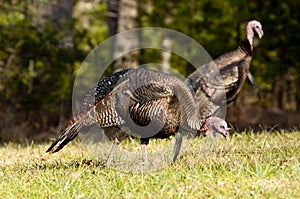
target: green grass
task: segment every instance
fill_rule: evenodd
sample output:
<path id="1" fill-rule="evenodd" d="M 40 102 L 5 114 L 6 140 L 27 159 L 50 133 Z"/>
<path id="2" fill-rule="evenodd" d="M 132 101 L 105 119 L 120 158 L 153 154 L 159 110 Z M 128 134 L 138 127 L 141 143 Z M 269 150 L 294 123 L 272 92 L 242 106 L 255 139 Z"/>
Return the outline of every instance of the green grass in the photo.
<path id="1" fill-rule="evenodd" d="M 156 171 L 150 172 L 126 173 L 102 166 L 79 142 L 71 143 L 60 152 L 52 155 L 45 154 L 45 150 L 49 144 L 31 144 L 24 146 L 9 143 L 0 147 L 0 198 L 300 198 L 300 136 L 299 132 L 273 133 L 265 133 L 258 134 L 247 133 L 239 134 L 234 134 L 229 141 L 221 139 L 213 152 L 204 156 L 203 158 L 199 158 L 201 139 L 196 137 L 189 149 L 185 154 L 181 156 L 175 164 Z M 150 142 L 149 146 L 154 147 L 159 141 Z"/>

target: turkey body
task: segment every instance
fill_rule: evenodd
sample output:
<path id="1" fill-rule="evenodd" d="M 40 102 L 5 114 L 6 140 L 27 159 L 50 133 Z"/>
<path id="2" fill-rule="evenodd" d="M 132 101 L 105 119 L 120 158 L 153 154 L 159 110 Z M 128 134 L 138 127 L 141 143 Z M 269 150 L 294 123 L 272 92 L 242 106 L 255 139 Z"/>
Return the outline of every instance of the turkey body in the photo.
<path id="1" fill-rule="evenodd" d="M 200 116 L 199 109 L 195 102 L 190 88 L 181 80 L 175 76 L 146 69 L 139 68 L 121 71 L 114 74 L 100 81 L 95 88 L 86 95 L 78 112 L 70 122 L 68 127 L 64 130 L 58 138 L 49 148 L 46 152 L 53 153 L 58 151 L 76 137 L 81 126 L 88 126 L 96 122 L 101 127 L 111 127 L 117 130 L 111 135 L 107 137 L 116 138 L 113 148 L 121 141 L 130 135 L 141 138 L 142 147 L 148 144 L 150 138 L 166 138 L 176 133 L 173 161 L 175 161 L 179 153 L 182 140 L 182 135 L 184 132 L 191 133 L 196 133 L 205 122 L 206 118 Z"/>
<path id="2" fill-rule="evenodd" d="M 254 36 L 257 35 L 260 39 L 263 35 L 262 25 L 257 20 L 253 20 L 248 22 L 246 29 L 247 33 L 247 38 L 239 44 L 239 46 L 233 51 L 224 54 L 210 62 L 200 67 L 188 76 L 187 81 L 192 87 L 195 92 L 196 92 L 196 96 L 202 95 L 204 92 L 207 97 L 211 99 L 213 103 L 219 105 L 223 105 L 228 104 L 235 100 L 239 94 L 248 76 L 255 87 L 255 83 L 250 76 L 252 77 L 250 71 L 250 67 L 252 58 L 253 48 L 253 44 L 252 46 Z M 225 96 L 226 94 L 226 98 L 222 98 L 219 96 Z"/>

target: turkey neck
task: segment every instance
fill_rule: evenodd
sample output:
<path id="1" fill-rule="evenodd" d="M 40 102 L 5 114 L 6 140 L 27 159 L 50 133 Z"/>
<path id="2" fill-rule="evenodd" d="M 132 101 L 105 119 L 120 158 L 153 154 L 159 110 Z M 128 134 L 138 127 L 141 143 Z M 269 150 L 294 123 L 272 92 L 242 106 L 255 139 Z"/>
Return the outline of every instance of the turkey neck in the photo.
<path id="1" fill-rule="evenodd" d="M 250 45 L 251 52 L 253 49 L 253 43 L 254 33 L 252 24 L 249 24 L 249 22 L 246 28 L 247 39 Z"/>
<path id="2" fill-rule="evenodd" d="M 252 57 L 252 53 L 251 46 L 247 38 L 245 40 L 241 42 L 236 50 L 232 51 L 220 56 L 211 62 L 214 62 L 216 66 L 219 70 L 226 68 L 229 66 L 236 67 L 234 66 L 237 66 L 232 63 L 237 63 L 241 61 L 247 57 L 248 56 Z"/>

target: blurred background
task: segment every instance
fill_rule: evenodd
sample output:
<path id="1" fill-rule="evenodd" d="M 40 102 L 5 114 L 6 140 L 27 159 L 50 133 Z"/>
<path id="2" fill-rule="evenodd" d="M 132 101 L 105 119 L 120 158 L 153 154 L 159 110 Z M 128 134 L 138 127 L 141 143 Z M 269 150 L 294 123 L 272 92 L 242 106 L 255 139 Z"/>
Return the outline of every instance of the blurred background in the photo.
<path id="1" fill-rule="evenodd" d="M 241 0 L 226 1 L 220 0 L 203 0 L 199 1 L 191 0 L 174 1 L 166 0 L 50 0 L 0 0 L 0 142 L 32 140 L 43 141 L 55 136 L 59 129 L 65 126 L 72 113 L 71 99 L 73 82 L 76 76 L 76 72 L 89 52 L 104 40 L 117 33 L 135 28 L 152 26 L 172 29 L 183 33 L 194 39 L 202 45 L 213 58 L 237 48 L 239 42 L 245 39 L 245 27 L 248 21 L 254 19 L 259 20 L 262 24 L 265 35 L 262 39 L 254 43 L 254 52 L 251 71 L 255 78 L 262 97 L 260 101 L 248 81 L 235 102 L 228 106 L 227 121 L 238 131 L 245 129 L 261 130 L 300 129 L 300 11 L 300 1 L 296 0 L 281 1 L 267 0 L 263 1 Z M 193 67 L 181 58 L 175 55 L 151 49 L 145 49 L 138 52 L 132 52 L 115 61 L 110 72 L 119 68 L 127 68 L 150 62 L 162 63 L 166 66 L 163 70 L 168 72 L 168 67 L 174 68 L 186 76 L 193 71 Z M 131 44 L 119 42 L 112 47 L 112 53 L 117 54 L 122 47 Z M 131 42 L 139 42 L 139 36 L 132 35 Z"/>

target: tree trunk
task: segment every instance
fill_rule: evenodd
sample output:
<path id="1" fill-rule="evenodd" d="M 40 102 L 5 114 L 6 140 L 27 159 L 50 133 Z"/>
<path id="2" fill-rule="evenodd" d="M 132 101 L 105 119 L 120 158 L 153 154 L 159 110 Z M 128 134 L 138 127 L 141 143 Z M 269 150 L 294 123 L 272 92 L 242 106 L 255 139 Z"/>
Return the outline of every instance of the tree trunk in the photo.
<path id="1" fill-rule="evenodd" d="M 169 37 L 167 36 L 169 35 L 164 35 L 162 43 L 162 46 L 167 50 L 163 50 L 161 53 L 161 57 L 162 61 L 161 60 L 162 65 L 161 66 L 162 72 L 167 73 L 171 72 L 170 71 L 170 67 L 171 53 L 168 51 L 166 51 L 171 49 L 171 41 Z"/>
<path id="2" fill-rule="evenodd" d="M 285 80 L 281 78 L 282 79 L 278 78 L 280 79 L 277 79 L 277 81 L 275 81 L 273 88 L 274 88 L 273 91 L 274 95 L 273 93 L 274 98 L 273 102 L 273 106 L 277 107 L 281 109 L 285 108 L 284 107 L 283 90 L 285 82 Z"/>
<path id="3" fill-rule="evenodd" d="M 298 77 L 297 81 L 296 85 L 297 84 L 296 99 L 296 110 L 299 114 L 300 112 L 300 77 L 299 79 Z"/>
<path id="4" fill-rule="evenodd" d="M 132 35 L 127 35 L 127 37 L 126 38 L 122 37 L 124 39 L 117 39 L 115 42 L 113 56 L 114 60 L 116 60 L 114 64 L 114 69 L 115 71 L 126 68 L 131 68 L 136 67 L 139 65 L 138 60 L 139 51 L 137 50 L 132 51 L 130 50 L 132 46 L 138 46 L 139 42 L 140 42 L 139 35 L 135 34 L 130 34 Z M 137 28 L 138 6 L 138 4 L 136 0 L 121 0 L 119 6 L 118 24 L 117 29 L 118 27 L 118 33 L 132 29 Z M 121 55 L 125 53 L 125 55 Z"/>
<path id="5" fill-rule="evenodd" d="M 58 47 L 61 51 L 61 53 L 66 53 L 66 56 L 72 56 L 74 52 L 73 28 L 72 25 L 73 1 L 74 0 L 56 0 L 49 3 L 40 3 L 38 6 L 38 17 L 37 22 L 38 26 L 42 29 L 46 28 L 49 25 L 55 28 L 55 32 L 57 33 L 59 38 Z M 64 125 L 66 118 L 70 115 L 71 111 L 71 99 L 72 101 L 71 95 L 65 97 L 63 93 L 61 97 L 60 108 L 60 114 L 58 122 L 58 128 L 63 125 Z M 75 78 L 73 64 L 69 64 L 64 66 L 67 67 L 67 71 L 70 81 L 70 85 L 74 85 L 73 84 Z"/>
<path id="6" fill-rule="evenodd" d="M 170 53 L 172 42 L 172 41 L 168 35 L 166 34 L 167 35 L 163 35 L 163 38 L 162 45 L 166 51 L 162 51 L 161 53 L 162 63 L 162 72 L 169 73 L 170 71 L 170 66 L 171 56 L 172 54 Z M 164 19 L 164 26 L 166 26 L 170 25 L 173 21 L 173 19 L 170 13 L 167 13 Z"/>
<path id="7" fill-rule="evenodd" d="M 108 17 L 109 35 L 109 36 L 113 36 L 113 35 L 117 34 L 118 28 L 119 9 L 120 4 L 120 0 L 109 0 L 107 1 Z"/>
<path id="8" fill-rule="evenodd" d="M 39 12 L 38 23 L 42 28 L 48 23 L 54 26 L 56 29 L 60 34 L 61 38 L 59 42 L 59 48 L 69 49 L 73 49 L 74 44 L 73 43 L 73 35 L 72 20 L 73 4 L 73 0 L 57 0 L 50 4 L 51 3 L 45 4 L 47 3 L 40 4 L 39 9 L 38 7 Z"/>
<path id="9" fill-rule="evenodd" d="M 108 0 L 107 2 L 108 16 L 109 37 L 113 36 L 118 33 L 118 24 L 119 12 L 120 0 Z M 114 54 L 115 46 L 116 45 L 115 40 L 111 40 L 110 52 L 110 56 L 111 58 Z"/>

